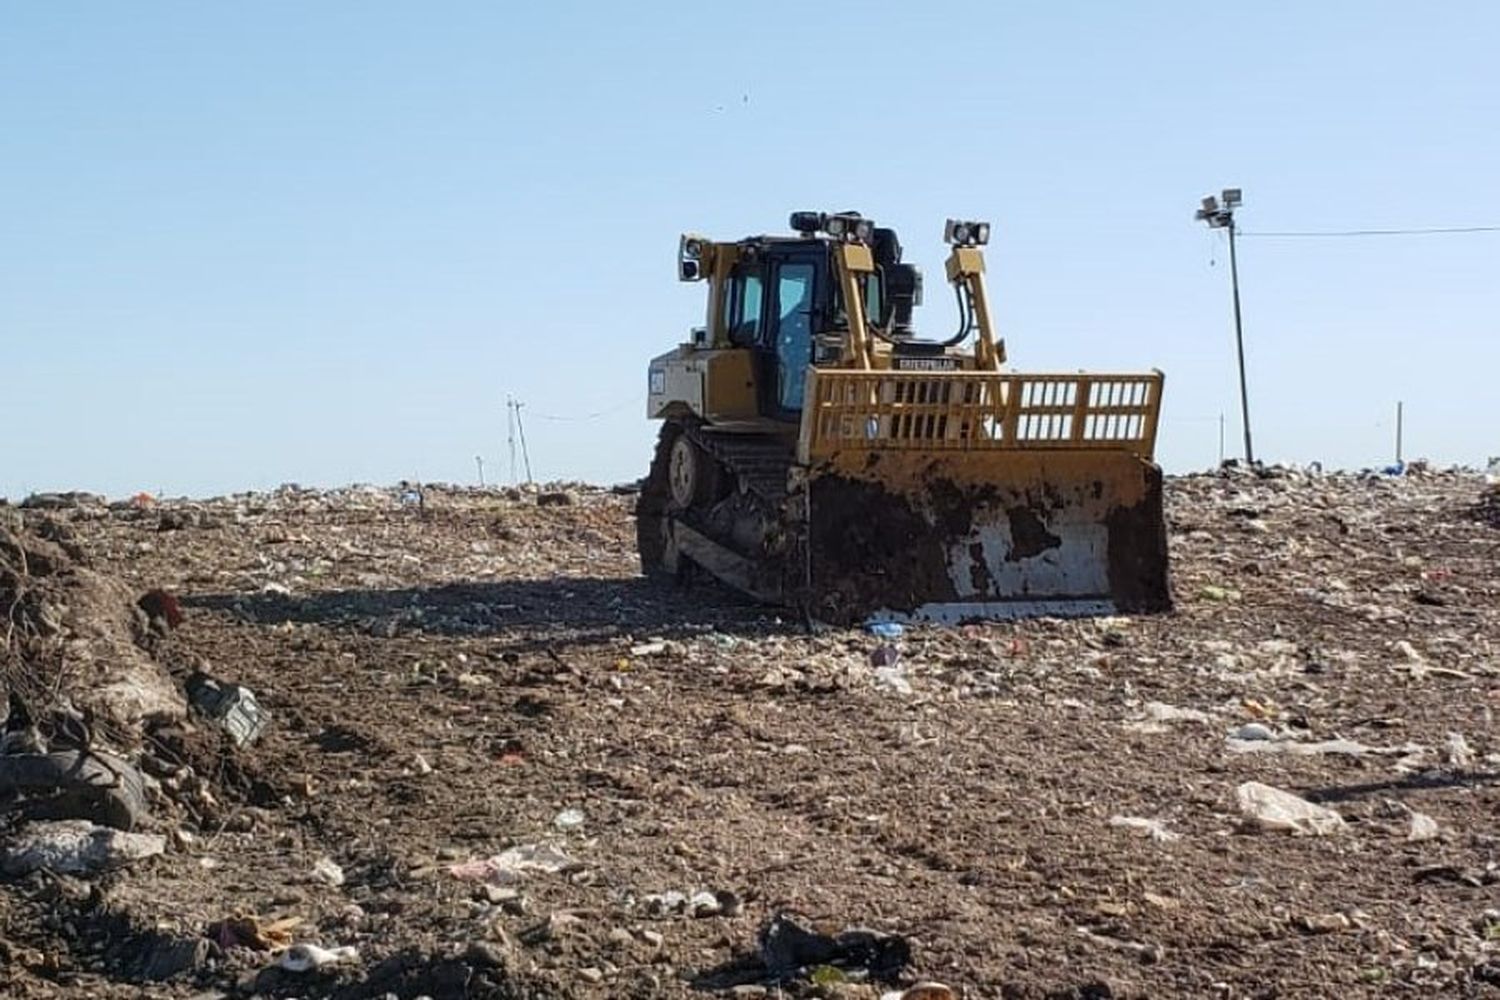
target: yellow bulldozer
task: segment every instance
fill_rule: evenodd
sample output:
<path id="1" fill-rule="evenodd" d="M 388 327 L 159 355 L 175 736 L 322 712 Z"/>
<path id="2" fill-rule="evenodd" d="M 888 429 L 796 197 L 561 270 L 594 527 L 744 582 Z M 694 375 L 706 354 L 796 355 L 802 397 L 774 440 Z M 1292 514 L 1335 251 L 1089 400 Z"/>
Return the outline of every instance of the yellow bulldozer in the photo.
<path id="1" fill-rule="evenodd" d="M 959 303 L 959 328 L 945 339 L 924 339 L 912 327 L 922 296 L 922 272 L 904 260 L 897 234 L 854 212 L 795 212 L 787 234 L 719 242 L 688 233 L 679 242 L 679 279 L 707 284 L 707 318 L 686 344 L 649 362 L 648 416 L 664 423 L 637 505 L 638 545 L 643 572 L 689 578 L 704 571 L 756 600 L 798 607 L 811 618 L 844 623 L 868 618 L 950 622 L 1167 610 L 1170 602 L 1161 473 L 1153 458 L 1163 377 L 1157 370 L 1144 374 L 1022 374 L 1005 369 L 1005 344 L 996 337 L 984 281 L 985 221 L 948 220 L 946 275 Z"/>

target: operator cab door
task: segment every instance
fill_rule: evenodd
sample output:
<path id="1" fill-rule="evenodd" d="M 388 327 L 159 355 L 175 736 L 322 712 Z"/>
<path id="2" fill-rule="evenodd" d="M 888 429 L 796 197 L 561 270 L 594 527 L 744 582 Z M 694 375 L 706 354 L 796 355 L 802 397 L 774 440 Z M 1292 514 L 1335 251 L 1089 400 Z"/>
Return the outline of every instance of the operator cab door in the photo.
<path id="1" fill-rule="evenodd" d="M 824 310 L 817 296 L 824 293 L 819 281 L 819 251 L 771 257 L 767 256 L 737 266 L 730 277 L 730 286 L 724 297 L 723 326 L 734 346 L 751 349 L 760 412 L 769 418 L 789 422 L 800 421 L 806 384 L 806 371 L 812 360 L 813 338 Z"/>
<path id="2" fill-rule="evenodd" d="M 817 324 L 818 265 L 812 260 L 793 257 L 774 263 L 765 348 L 774 366 L 774 377 L 765 381 L 766 408 L 782 420 L 799 420 L 803 408 L 808 368 L 812 364 L 814 335 Z"/>

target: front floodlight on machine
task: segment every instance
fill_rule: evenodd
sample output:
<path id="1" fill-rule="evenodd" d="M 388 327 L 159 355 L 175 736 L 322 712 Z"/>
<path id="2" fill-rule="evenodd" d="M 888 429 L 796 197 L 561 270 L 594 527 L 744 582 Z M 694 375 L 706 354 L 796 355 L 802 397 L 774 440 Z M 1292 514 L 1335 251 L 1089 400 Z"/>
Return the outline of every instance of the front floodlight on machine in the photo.
<path id="1" fill-rule="evenodd" d="M 680 237 L 679 248 L 679 280 L 684 281 L 695 281 L 703 279 L 702 260 L 707 243 L 705 239 L 693 234 L 684 234 Z"/>
<path id="2" fill-rule="evenodd" d="M 875 225 L 873 220 L 864 218 L 856 213 L 844 212 L 825 216 L 822 227 L 828 235 L 838 240 L 867 243 L 873 239 Z"/>
<path id="3" fill-rule="evenodd" d="M 989 242 L 991 227 L 988 222 L 950 219 L 945 222 L 944 241 L 952 246 L 982 246 Z"/>

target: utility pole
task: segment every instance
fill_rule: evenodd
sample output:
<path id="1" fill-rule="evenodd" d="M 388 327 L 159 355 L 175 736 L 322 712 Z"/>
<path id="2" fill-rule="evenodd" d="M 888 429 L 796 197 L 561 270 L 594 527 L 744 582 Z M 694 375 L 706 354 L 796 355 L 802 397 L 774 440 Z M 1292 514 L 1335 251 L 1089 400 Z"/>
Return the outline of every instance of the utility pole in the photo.
<path id="1" fill-rule="evenodd" d="M 514 402 L 515 423 L 520 443 L 526 476 L 526 481 L 528 485 L 532 483 L 533 479 L 524 431 L 524 426 L 521 416 L 521 410 L 524 404 L 519 401 Z"/>
<path id="2" fill-rule="evenodd" d="M 516 426 L 514 400 L 508 396 L 506 403 L 508 432 L 507 436 L 510 470 L 510 477 L 512 486 L 517 485 L 517 476 L 515 434 Z"/>
<path id="3" fill-rule="evenodd" d="M 1395 461 L 1397 466 L 1402 465 L 1403 445 L 1403 401 L 1398 401 L 1396 405 L 1396 418 Z"/>
<path id="4" fill-rule="evenodd" d="M 1207 222 L 1210 228 L 1227 228 L 1230 251 L 1234 315 L 1244 441 L 1244 457 L 1247 465 L 1253 465 L 1254 461 L 1248 403 L 1248 398 L 1236 251 L 1236 229 L 1234 210 L 1242 204 L 1242 191 L 1236 187 L 1222 190 L 1223 206 L 1211 195 L 1201 199 L 1201 207 L 1194 216 L 1197 220 Z"/>
<path id="5" fill-rule="evenodd" d="M 485 487 L 483 460 L 482 456 L 475 455 L 476 466 L 477 465 L 479 485 L 481 489 Z"/>

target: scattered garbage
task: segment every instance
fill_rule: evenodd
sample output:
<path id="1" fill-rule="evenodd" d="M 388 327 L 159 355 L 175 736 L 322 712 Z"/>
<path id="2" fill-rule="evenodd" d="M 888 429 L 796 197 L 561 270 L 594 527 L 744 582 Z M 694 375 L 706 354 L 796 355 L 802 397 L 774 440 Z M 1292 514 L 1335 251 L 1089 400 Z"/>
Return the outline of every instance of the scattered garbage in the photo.
<path id="1" fill-rule="evenodd" d="M 1211 715 L 1201 710 L 1183 708 L 1151 700 L 1144 705 L 1145 717 L 1153 721 L 1165 723 L 1180 722 L 1207 723 L 1211 721 Z"/>
<path id="2" fill-rule="evenodd" d="M 220 681 L 200 671 L 189 677 L 186 687 L 189 699 L 194 708 L 218 724 L 227 733 L 237 746 L 244 747 L 257 741 L 268 723 L 268 714 L 260 705 L 252 691 L 244 686 Z"/>
<path id="3" fill-rule="evenodd" d="M 935 982 L 921 982 L 905 990 L 899 990 L 883 993 L 880 1000 L 955 1000 L 955 995 L 953 990 L 945 985 Z"/>
<path id="4" fill-rule="evenodd" d="M 327 949 L 315 944 L 304 943 L 293 945 L 280 955 L 275 964 L 280 969 L 297 974 L 321 970 L 329 966 L 353 963 L 359 961 L 359 952 L 354 946 L 342 946 L 331 949 Z"/>
<path id="5" fill-rule="evenodd" d="M 658 918 L 682 914 L 686 909 L 688 898 L 684 893 L 673 891 L 669 891 L 662 893 L 649 895 L 643 898 L 642 903 L 646 913 L 650 916 Z"/>
<path id="6" fill-rule="evenodd" d="M 1158 819 L 1119 815 L 1110 817 L 1109 826 L 1125 829 L 1156 842 L 1167 843 L 1175 842 L 1181 839 L 1181 834 L 1171 831 Z"/>
<path id="7" fill-rule="evenodd" d="M 1466 769 L 1472 767 L 1476 758 L 1476 754 L 1462 733 L 1453 732 L 1448 734 L 1444 749 L 1444 756 L 1447 764 L 1458 769 Z"/>
<path id="8" fill-rule="evenodd" d="M 10 837 L 0 866 L 8 875 L 19 876 L 42 870 L 63 874 L 87 876 L 127 866 L 165 852 L 165 837 L 156 834 L 133 833 L 96 825 L 85 820 L 59 820 L 30 823 Z"/>
<path id="9" fill-rule="evenodd" d="M 911 946 L 906 938 L 865 929 L 852 928 L 831 936 L 811 931 L 786 914 L 777 914 L 762 929 L 759 936 L 760 958 L 770 979 L 780 982 L 809 977 L 815 969 L 830 968 L 845 972 L 855 971 L 872 979 L 885 981 L 895 978 L 911 961 Z"/>
<path id="10" fill-rule="evenodd" d="M 872 673 L 877 683 L 884 687 L 903 695 L 911 695 L 914 690 L 902 667 L 898 666 L 879 666 Z"/>
<path id="11" fill-rule="evenodd" d="M 489 858 L 477 859 L 449 866 L 448 872 L 455 878 L 487 882 L 494 885 L 515 885 L 531 874 L 556 874 L 574 868 L 577 863 L 560 849 L 553 845 L 542 843 L 517 845 Z"/>
<path id="12" fill-rule="evenodd" d="M 583 826 L 585 822 L 585 813 L 579 808 L 565 808 L 554 817 L 553 824 L 556 829 L 566 831 L 577 829 Z"/>
<path id="13" fill-rule="evenodd" d="M 177 597 L 166 590 L 158 588 L 148 591 L 138 599 L 137 605 L 146 616 L 148 620 L 163 631 L 177 628 L 186 620 Z"/>
<path id="14" fill-rule="evenodd" d="M 345 882 L 346 878 L 343 869 L 337 864 L 327 857 L 322 857 L 315 862 L 312 868 L 312 874 L 315 880 L 333 887 L 341 887 Z"/>
<path id="15" fill-rule="evenodd" d="M 694 894 L 688 901 L 687 906 L 692 915 L 698 918 L 716 916 L 723 912 L 724 908 L 717 894 L 705 891 Z"/>
<path id="16" fill-rule="evenodd" d="M 1342 817 L 1335 811 L 1312 803 L 1292 794 L 1258 782 L 1250 781 L 1237 786 L 1237 797 L 1241 811 L 1247 823 L 1262 830 L 1291 832 L 1298 835 L 1325 836 L 1340 832 L 1345 825 Z"/>
<path id="17" fill-rule="evenodd" d="M 642 900 L 642 907 L 647 915 L 658 919 L 684 915 L 700 918 L 718 916 L 735 917 L 741 912 L 742 901 L 736 893 L 726 890 L 705 891 L 695 892 L 690 896 L 681 892 L 671 891 L 646 896 Z"/>
<path id="18" fill-rule="evenodd" d="M 871 665 L 877 668 L 885 668 L 894 667 L 900 661 L 901 655 L 899 649 L 891 644 L 883 644 L 871 652 Z"/>
<path id="19" fill-rule="evenodd" d="M 877 621 L 873 620 L 866 623 L 865 627 L 867 632 L 876 637 L 888 641 L 898 639 L 904 635 L 905 629 L 901 623 L 893 621 Z"/>
<path id="20" fill-rule="evenodd" d="M 301 918 L 293 916 L 265 922 L 252 915 L 235 915 L 209 925 L 206 934 L 222 949 L 242 948 L 262 952 L 280 951 L 293 943 L 293 932 L 305 922 Z"/>
<path id="21" fill-rule="evenodd" d="M 127 901 L 164 886 L 163 905 L 188 905 L 181 866 L 212 888 L 210 945 L 278 954 L 314 932 L 386 958 L 435 947 L 455 983 L 470 973 L 462 948 L 474 938 L 591 996 L 671 991 L 682 970 L 732 956 L 730 909 L 694 879 L 713 878 L 720 855 L 751 849 L 788 807 L 799 825 L 775 853 L 817 867 L 815 829 L 860 836 L 900 807 L 899 789 L 824 762 L 872 752 L 867 733 L 879 734 L 892 780 L 940 766 L 960 775 L 1034 734 L 1050 752 L 1026 763 L 1045 823 L 1013 823 L 1004 856 L 979 857 L 941 831 L 892 830 L 867 846 L 881 927 L 943 934 L 941 969 L 963 948 L 977 956 L 965 970 L 1039 994 L 1122 964 L 1102 947 L 1147 960 L 1157 946 L 1120 937 L 1159 934 L 1170 944 L 1194 940 L 1268 888 L 1230 885 L 1263 877 L 1280 838 L 1218 840 L 1203 789 L 1255 777 L 1301 793 L 1409 784 L 1439 819 L 1375 805 L 1381 793 L 1355 793 L 1345 811 L 1360 835 L 1295 849 L 1307 889 L 1250 918 L 1337 938 L 1286 951 L 1288 983 L 1326 961 L 1340 982 L 1356 982 L 1362 960 L 1412 993 L 1458 989 L 1500 936 L 1495 922 L 1471 926 L 1497 879 L 1483 822 L 1496 698 L 1495 613 L 1483 559 L 1495 529 L 1463 513 L 1476 483 L 1320 479 L 1172 477 L 1174 577 L 1183 607 L 1170 621 L 977 623 L 963 629 L 812 633 L 730 599 L 677 616 L 657 589 L 628 585 L 628 506 L 576 489 L 577 507 L 536 512 L 533 489 L 511 504 L 498 489 L 470 500 L 436 489 L 432 530 L 394 509 L 391 492 L 332 492 L 215 501 L 229 532 L 157 534 L 158 510 L 95 529 L 97 510 L 69 509 L 99 565 L 182 589 L 190 626 L 171 638 L 154 629 L 142 637 L 176 671 L 206 653 L 288 713 L 247 752 L 218 757 L 229 743 L 207 722 L 152 731 L 97 725 L 92 753 L 120 752 L 141 765 L 183 851 L 129 876 Z M 301 772 L 317 769 L 317 812 L 393 824 L 369 829 L 406 859 L 428 848 L 431 806 L 449 806 L 450 780 L 474 795 L 524 793 L 517 815 L 578 857 L 610 859 L 627 837 L 672 851 L 673 926 L 645 922 L 646 901 L 627 907 L 611 861 L 604 877 L 526 899 L 528 921 L 563 903 L 592 909 L 546 923 L 557 944 L 513 955 L 520 889 L 487 881 L 504 840 L 483 847 L 476 881 L 442 893 L 443 907 L 412 903 L 435 888 L 372 868 L 347 895 L 305 885 L 320 846 L 285 852 L 251 896 L 236 892 L 240 838 L 276 842 L 303 812 Z M 1090 936 L 1026 910 L 993 918 L 962 907 L 936 924 L 919 885 L 901 880 L 907 836 L 966 869 L 955 881 L 985 894 L 1009 863 L 1056 866 L 1056 836 L 1103 839 L 1112 863 L 1088 875 L 1098 891 L 1066 905 Z M 352 714 L 342 722 L 377 752 L 318 754 L 346 684 L 355 713 L 398 702 L 443 712 L 408 731 Z M 1090 971 L 1011 967 L 985 947 L 999 928 L 1031 955 L 1071 954 Z M 1206 951 L 1194 973 L 1253 993 L 1264 967 Z M 824 992 L 874 998 L 861 967 L 832 963 L 808 966 L 800 978 L 831 984 Z M 21 605 L 27 626 L 75 641 L 68 619 L 84 601 Z M 1383 914 L 1392 898 L 1412 917 L 1355 935 L 1354 899 Z M 281 907 L 319 904 L 316 928 L 276 926 Z M 635 943 L 614 956 L 588 948 L 619 922 Z M 551 825 L 574 802 L 586 809 L 589 840 Z M 141 586 L 132 582 L 111 612 L 136 629 Z M 379 988 L 404 996 L 443 991 L 403 973 Z M 593 740 L 616 718 L 630 753 L 612 756 Z M 738 775 L 778 768 L 796 778 L 733 790 Z M 832 734 L 807 721 L 815 702 L 850 723 Z M 452 837 L 486 835 L 482 799 Z M 870 697 L 867 686 L 922 693 L 921 705 Z M 55 748 L 63 734 L 36 701 L 39 734 Z M 1194 598 L 1205 584 L 1243 593 L 1239 603 Z M 226 918 L 226 892 L 262 916 Z M 57 889 L 70 880 L 35 879 L 10 890 Z M 1000 795 L 971 803 L 989 813 L 1012 808 Z M 90 692 L 113 671 L 90 672 L 77 689 Z M 1230 850 L 1231 876 L 1220 880 L 1216 849 Z M 1133 815 L 1070 813 L 1077 802 Z M 1160 778 L 1181 759 L 1189 770 L 1180 781 Z M 769 693 L 755 682 L 773 668 L 780 679 Z M 885 986 L 887 1000 L 930 998 Z M 595 796 L 620 816 L 604 825 Z M 671 810 L 633 807 L 662 795 Z M 0 579 L 0 614 L 15 596 Z M 1252 521 L 1273 529 L 1246 543 Z M 136 565 L 133 545 L 157 547 Z M 258 660 L 233 662 L 235 643 Z"/>
<path id="22" fill-rule="evenodd" d="M 1346 914 L 1337 912 L 1323 914 L 1305 915 L 1299 918 L 1298 923 L 1307 933 L 1318 934 L 1334 933 L 1350 929 L 1352 925 L 1352 921 Z"/>
<path id="23" fill-rule="evenodd" d="M 1407 840 L 1411 842 L 1420 842 L 1435 839 L 1440 836 L 1440 829 L 1435 819 L 1429 815 L 1419 812 L 1413 811 L 1410 816 L 1410 825 Z"/>

